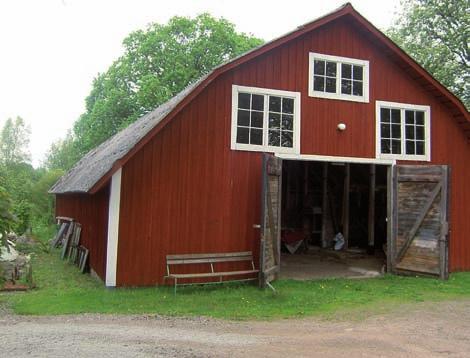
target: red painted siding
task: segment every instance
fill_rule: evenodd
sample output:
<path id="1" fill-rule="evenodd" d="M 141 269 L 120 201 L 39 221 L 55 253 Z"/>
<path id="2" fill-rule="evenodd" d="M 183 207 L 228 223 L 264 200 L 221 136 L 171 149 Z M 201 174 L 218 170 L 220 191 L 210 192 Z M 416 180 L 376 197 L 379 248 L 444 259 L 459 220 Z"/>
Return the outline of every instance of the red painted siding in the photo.
<path id="1" fill-rule="evenodd" d="M 231 105 L 231 85 L 235 84 L 301 92 L 301 153 L 334 156 L 375 157 L 375 101 L 380 100 L 418 104 L 431 105 L 432 137 L 432 163 L 449 165 L 452 169 L 450 258 L 452 271 L 470 269 L 470 226 L 469 215 L 470 189 L 468 183 L 470 169 L 463 158 L 470 158 L 470 146 L 449 110 L 397 65 L 378 44 L 369 39 L 345 17 L 277 48 L 223 75 L 214 81 L 133 157 L 123 166 L 117 276 L 118 285 L 150 285 L 163 282 L 165 255 L 173 253 L 192 253 L 218 251 L 252 250 L 257 254 L 259 233 L 252 225 L 259 222 L 261 153 L 230 151 Z M 370 103 L 364 103 L 312 98 L 308 97 L 308 51 L 370 60 Z M 339 122 L 347 123 L 346 132 L 337 132 L 336 127 Z"/>
<path id="2" fill-rule="evenodd" d="M 81 244 L 90 250 L 89 254 L 90 266 L 98 275 L 101 279 L 105 280 L 106 270 L 106 259 L 107 237 L 109 195 L 109 194 L 109 186 L 106 186 L 97 193 L 92 195 L 86 194 L 62 194 L 56 196 L 56 216 L 65 216 L 73 218 L 82 225 L 81 240 Z"/>

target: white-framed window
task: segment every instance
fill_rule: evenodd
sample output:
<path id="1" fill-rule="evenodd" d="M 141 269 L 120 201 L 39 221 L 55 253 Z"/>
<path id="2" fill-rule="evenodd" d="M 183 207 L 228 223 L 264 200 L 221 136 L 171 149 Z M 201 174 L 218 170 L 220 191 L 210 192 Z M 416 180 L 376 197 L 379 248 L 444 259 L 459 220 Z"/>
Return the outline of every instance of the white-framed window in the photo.
<path id="1" fill-rule="evenodd" d="M 430 129 L 431 124 L 430 113 L 430 106 L 417 105 L 382 101 L 376 101 L 376 157 L 386 159 L 413 160 L 430 161 L 431 142 Z"/>
<path id="2" fill-rule="evenodd" d="M 309 57 L 309 96 L 322 98 L 344 100 L 369 103 L 369 61 L 344 57 L 334 56 L 310 52 Z"/>
<path id="3" fill-rule="evenodd" d="M 294 92 L 270 89 L 232 85 L 232 120 L 231 149 L 280 153 L 300 153 L 300 92 Z"/>

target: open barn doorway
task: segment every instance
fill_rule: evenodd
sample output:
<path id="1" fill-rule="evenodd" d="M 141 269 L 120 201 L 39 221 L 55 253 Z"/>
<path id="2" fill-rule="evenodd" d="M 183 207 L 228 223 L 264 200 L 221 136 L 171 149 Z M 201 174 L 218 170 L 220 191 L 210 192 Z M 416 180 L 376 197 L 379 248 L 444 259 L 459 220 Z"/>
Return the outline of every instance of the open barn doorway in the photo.
<path id="1" fill-rule="evenodd" d="M 380 275 L 386 266 L 387 234 L 387 224 L 388 166 L 384 165 L 291 160 L 283 160 L 282 170 L 281 243 L 280 278 L 313 279 L 331 277 L 372 277 Z"/>

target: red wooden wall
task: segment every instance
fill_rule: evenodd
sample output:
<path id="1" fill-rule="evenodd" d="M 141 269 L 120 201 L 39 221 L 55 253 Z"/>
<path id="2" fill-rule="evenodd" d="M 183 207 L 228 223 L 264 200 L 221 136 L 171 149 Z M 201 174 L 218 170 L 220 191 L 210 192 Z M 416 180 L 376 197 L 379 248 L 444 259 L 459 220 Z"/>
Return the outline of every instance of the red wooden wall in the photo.
<path id="1" fill-rule="evenodd" d="M 107 232 L 108 220 L 109 189 L 109 185 L 106 186 L 97 193 L 93 195 L 85 194 L 62 194 L 56 196 L 56 216 L 65 216 L 73 218 L 82 225 L 81 240 L 81 244 L 89 249 L 89 254 L 90 266 L 98 275 L 101 279 L 105 280 L 106 268 Z"/>
<path id="2" fill-rule="evenodd" d="M 121 198 L 117 278 L 118 285 L 150 285 L 163 282 L 166 254 L 252 250 L 257 254 L 259 231 L 252 226 L 259 223 L 261 153 L 230 151 L 231 110 L 231 85 L 235 84 L 301 92 L 301 154 L 337 155 L 375 158 L 375 100 L 382 100 L 416 104 L 431 105 L 432 137 L 432 163 L 450 165 L 452 169 L 451 226 L 450 250 L 451 270 L 470 269 L 470 225 L 468 204 L 470 200 L 470 168 L 462 158 L 470 158 L 470 147 L 463 133 L 445 107 L 408 75 L 375 43 L 362 34 L 354 24 L 343 18 L 267 53 L 221 76 L 212 83 L 123 167 Z M 308 97 L 308 51 L 370 60 L 370 103 L 361 103 Z M 347 123 L 347 130 L 341 133 L 335 129 L 339 122 Z"/>

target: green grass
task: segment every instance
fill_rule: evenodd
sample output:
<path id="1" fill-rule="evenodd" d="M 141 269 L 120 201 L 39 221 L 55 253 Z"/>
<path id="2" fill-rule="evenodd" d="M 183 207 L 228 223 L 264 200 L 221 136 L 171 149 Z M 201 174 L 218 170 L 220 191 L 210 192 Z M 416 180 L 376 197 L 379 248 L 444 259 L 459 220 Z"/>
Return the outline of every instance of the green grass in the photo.
<path id="1" fill-rule="evenodd" d="M 59 259 L 57 250 L 51 253 L 37 252 L 33 258 L 34 269 L 33 273 L 38 288 L 30 292 L 0 295 L 0 302 L 9 306 L 15 313 L 30 315 L 45 315 L 93 313 L 142 314 L 181 315 L 188 316 L 198 315 L 229 319 L 266 319 L 311 316 L 329 317 L 357 312 L 368 315 L 389 310 L 399 304 L 466 298 L 470 298 L 470 273 L 453 274 L 449 280 L 444 282 L 436 279 L 393 276 L 389 275 L 379 278 L 359 280 L 337 279 L 310 281 L 279 280 L 273 283 L 279 293 L 275 294 L 268 290 L 260 290 L 255 286 L 247 284 L 228 284 L 220 286 L 192 286 L 179 289 L 175 297 L 171 288 L 163 287 L 155 288 L 107 289 L 89 276 L 79 273 L 77 268 Z"/>

